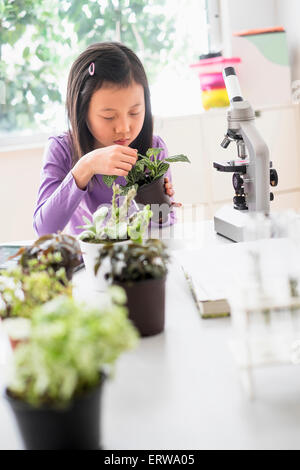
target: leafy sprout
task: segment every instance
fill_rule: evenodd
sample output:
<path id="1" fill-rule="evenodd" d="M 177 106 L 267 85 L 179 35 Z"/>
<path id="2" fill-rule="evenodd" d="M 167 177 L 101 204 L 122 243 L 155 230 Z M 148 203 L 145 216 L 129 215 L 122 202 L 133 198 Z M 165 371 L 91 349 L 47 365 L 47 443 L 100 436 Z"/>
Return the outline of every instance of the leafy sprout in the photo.
<path id="1" fill-rule="evenodd" d="M 136 163 L 125 178 L 126 182 L 126 186 L 121 186 L 121 194 L 126 194 L 133 187 L 137 190 L 141 187 L 158 179 L 168 171 L 169 167 L 169 163 L 176 162 L 190 162 L 187 156 L 181 154 L 162 159 L 157 158 L 163 149 L 161 148 L 149 148 L 147 151 L 145 156 L 138 154 L 138 159 Z M 110 176 L 104 175 L 103 178 L 104 183 L 110 188 L 117 176 Z"/>
<path id="2" fill-rule="evenodd" d="M 136 194 L 136 190 L 133 186 L 127 193 L 121 205 L 119 205 L 120 186 L 113 183 L 113 192 L 110 217 L 107 205 L 100 207 L 93 215 L 92 222 L 85 215 L 83 219 L 86 224 L 78 228 L 84 229 L 78 237 L 79 240 L 97 243 L 104 241 L 108 241 L 125 240 L 129 239 L 133 240 L 137 243 L 141 243 L 145 232 L 153 213 L 150 209 L 150 205 L 146 205 L 142 210 L 135 213 L 131 216 L 128 215 L 131 203 Z"/>

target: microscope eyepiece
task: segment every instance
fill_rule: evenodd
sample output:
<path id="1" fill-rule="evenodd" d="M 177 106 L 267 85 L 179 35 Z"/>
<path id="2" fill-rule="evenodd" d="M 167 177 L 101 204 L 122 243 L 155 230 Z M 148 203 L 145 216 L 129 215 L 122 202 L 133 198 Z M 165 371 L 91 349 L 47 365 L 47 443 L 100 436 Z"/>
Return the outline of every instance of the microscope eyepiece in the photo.
<path id="1" fill-rule="evenodd" d="M 225 77 L 232 75 L 236 75 L 236 73 L 234 67 L 227 67 L 225 68 L 224 69 L 224 74 L 227 76 Z"/>
<path id="2" fill-rule="evenodd" d="M 223 69 L 223 76 L 227 91 L 230 101 L 233 102 L 243 101 L 242 93 L 240 87 L 239 83 L 234 67 L 227 67 Z"/>

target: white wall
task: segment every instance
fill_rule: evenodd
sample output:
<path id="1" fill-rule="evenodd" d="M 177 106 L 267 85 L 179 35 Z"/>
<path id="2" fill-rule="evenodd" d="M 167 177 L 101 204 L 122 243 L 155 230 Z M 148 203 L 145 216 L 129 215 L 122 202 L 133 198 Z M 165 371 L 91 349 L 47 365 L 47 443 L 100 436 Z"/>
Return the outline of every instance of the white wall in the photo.
<path id="1" fill-rule="evenodd" d="M 252 29 L 272 27 L 273 26 L 277 26 L 277 7 L 276 0 L 220 0 L 222 24 L 222 33 L 225 43 L 225 54 L 230 56 L 231 52 L 230 39 L 233 32 Z M 291 0 L 285 0 L 286 3 Z"/>
<path id="2" fill-rule="evenodd" d="M 292 70 L 292 80 L 300 80 L 300 30 L 299 26 L 300 10 L 300 0 L 275 0 L 276 4 L 276 12 L 277 20 L 278 24 L 282 25 L 286 29 L 289 51 L 290 62 Z"/>
<path id="3" fill-rule="evenodd" d="M 13 150 L 5 152 L 0 149 L 0 212 L 1 216 L 0 231 L 0 242 L 13 241 L 37 238 L 33 229 L 33 214 L 35 207 L 40 179 L 40 172 L 42 164 L 43 148 Z"/>
<path id="4" fill-rule="evenodd" d="M 263 28 L 274 26 L 276 22 L 276 0 L 221 0 L 221 3 L 227 2 L 230 15 L 230 26 L 232 32 L 250 29 Z"/>
<path id="5" fill-rule="evenodd" d="M 300 80 L 300 30 L 299 26 L 300 10 L 300 0 L 220 0 L 222 26 L 222 33 L 224 45 L 224 51 L 225 55 L 231 55 L 231 36 L 233 32 L 244 30 L 265 28 L 275 26 L 283 26 L 287 33 L 290 62 L 292 74 L 292 80 Z"/>

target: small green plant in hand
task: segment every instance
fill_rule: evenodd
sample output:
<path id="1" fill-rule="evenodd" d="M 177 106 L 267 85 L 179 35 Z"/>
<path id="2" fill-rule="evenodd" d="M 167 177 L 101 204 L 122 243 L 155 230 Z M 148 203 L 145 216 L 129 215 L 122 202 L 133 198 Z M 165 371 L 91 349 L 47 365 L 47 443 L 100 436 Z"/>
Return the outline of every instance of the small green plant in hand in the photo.
<path id="1" fill-rule="evenodd" d="M 83 229 L 77 239 L 92 243 L 98 243 L 110 241 L 124 240 L 131 239 L 140 244 L 144 234 L 149 224 L 152 214 L 150 209 L 150 205 L 146 205 L 142 210 L 137 212 L 130 216 L 128 214 L 131 203 L 136 194 L 136 189 L 132 186 L 124 198 L 123 202 L 119 207 L 117 198 L 121 191 L 120 186 L 114 183 L 110 217 L 107 221 L 108 212 L 108 208 L 105 206 L 99 208 L 93 215 L 92 222 L 85 215 L 83 219 L 86 224 L 79 227 Z"/>
<path id="2" fill-rule="evenodd" d="M 162 159 L 158 159 L 159 153 L 164 150 L 161 148 L 149 148 L 147 151 L 145 156 L 138 154 L 138 159 L 136 163 L 125 178 L 126 182 L 126 186 L 121 186 L 121 194 L 126 194 L 133 186 L 137 190 L 141 187 L 158 179 L 168 171 L 169 167 L 169 163 L 176 162 L 186 162 L 191 163 L 187 156 L 181 154 Z M 103 178 L 104 183 L 110 188 L 117 177 L 118 176 L 112 176 L 104 175 Z"/>

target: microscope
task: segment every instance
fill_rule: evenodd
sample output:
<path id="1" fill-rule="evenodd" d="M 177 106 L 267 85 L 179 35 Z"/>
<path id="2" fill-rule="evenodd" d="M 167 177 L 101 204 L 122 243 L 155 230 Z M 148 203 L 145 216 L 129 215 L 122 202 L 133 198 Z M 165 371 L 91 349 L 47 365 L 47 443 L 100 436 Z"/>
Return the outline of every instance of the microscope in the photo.
<path id="1" fill-rule="evenodd" d="M 249 102 L 243 99 L 237 76 L 233 67 L 228 67 L 223 70 L 223 75 L 231 106 L 227 113 L 228 129 L 221 146 L 226 149 L 233 140 L 237 146 L 238 159 L 227 162 L 213 162 L 213 167 L 219 171 L 233 173 L 232 181 L 235 193 L 233 200 L 233 206 L 226 206 L 217 211 L 214 218 L 214 226 L 217 233 L 235 242 L 245 241 L 246 226 L 254 213 L 262 213 L 267 216 L 270 211 L 270 202 L 275 198 L 269 189 L 269 183 L 274 188 L 278 183 L 278 176 L 270 161 L 268 148 L 255 126 L 255 114 Z"/>

